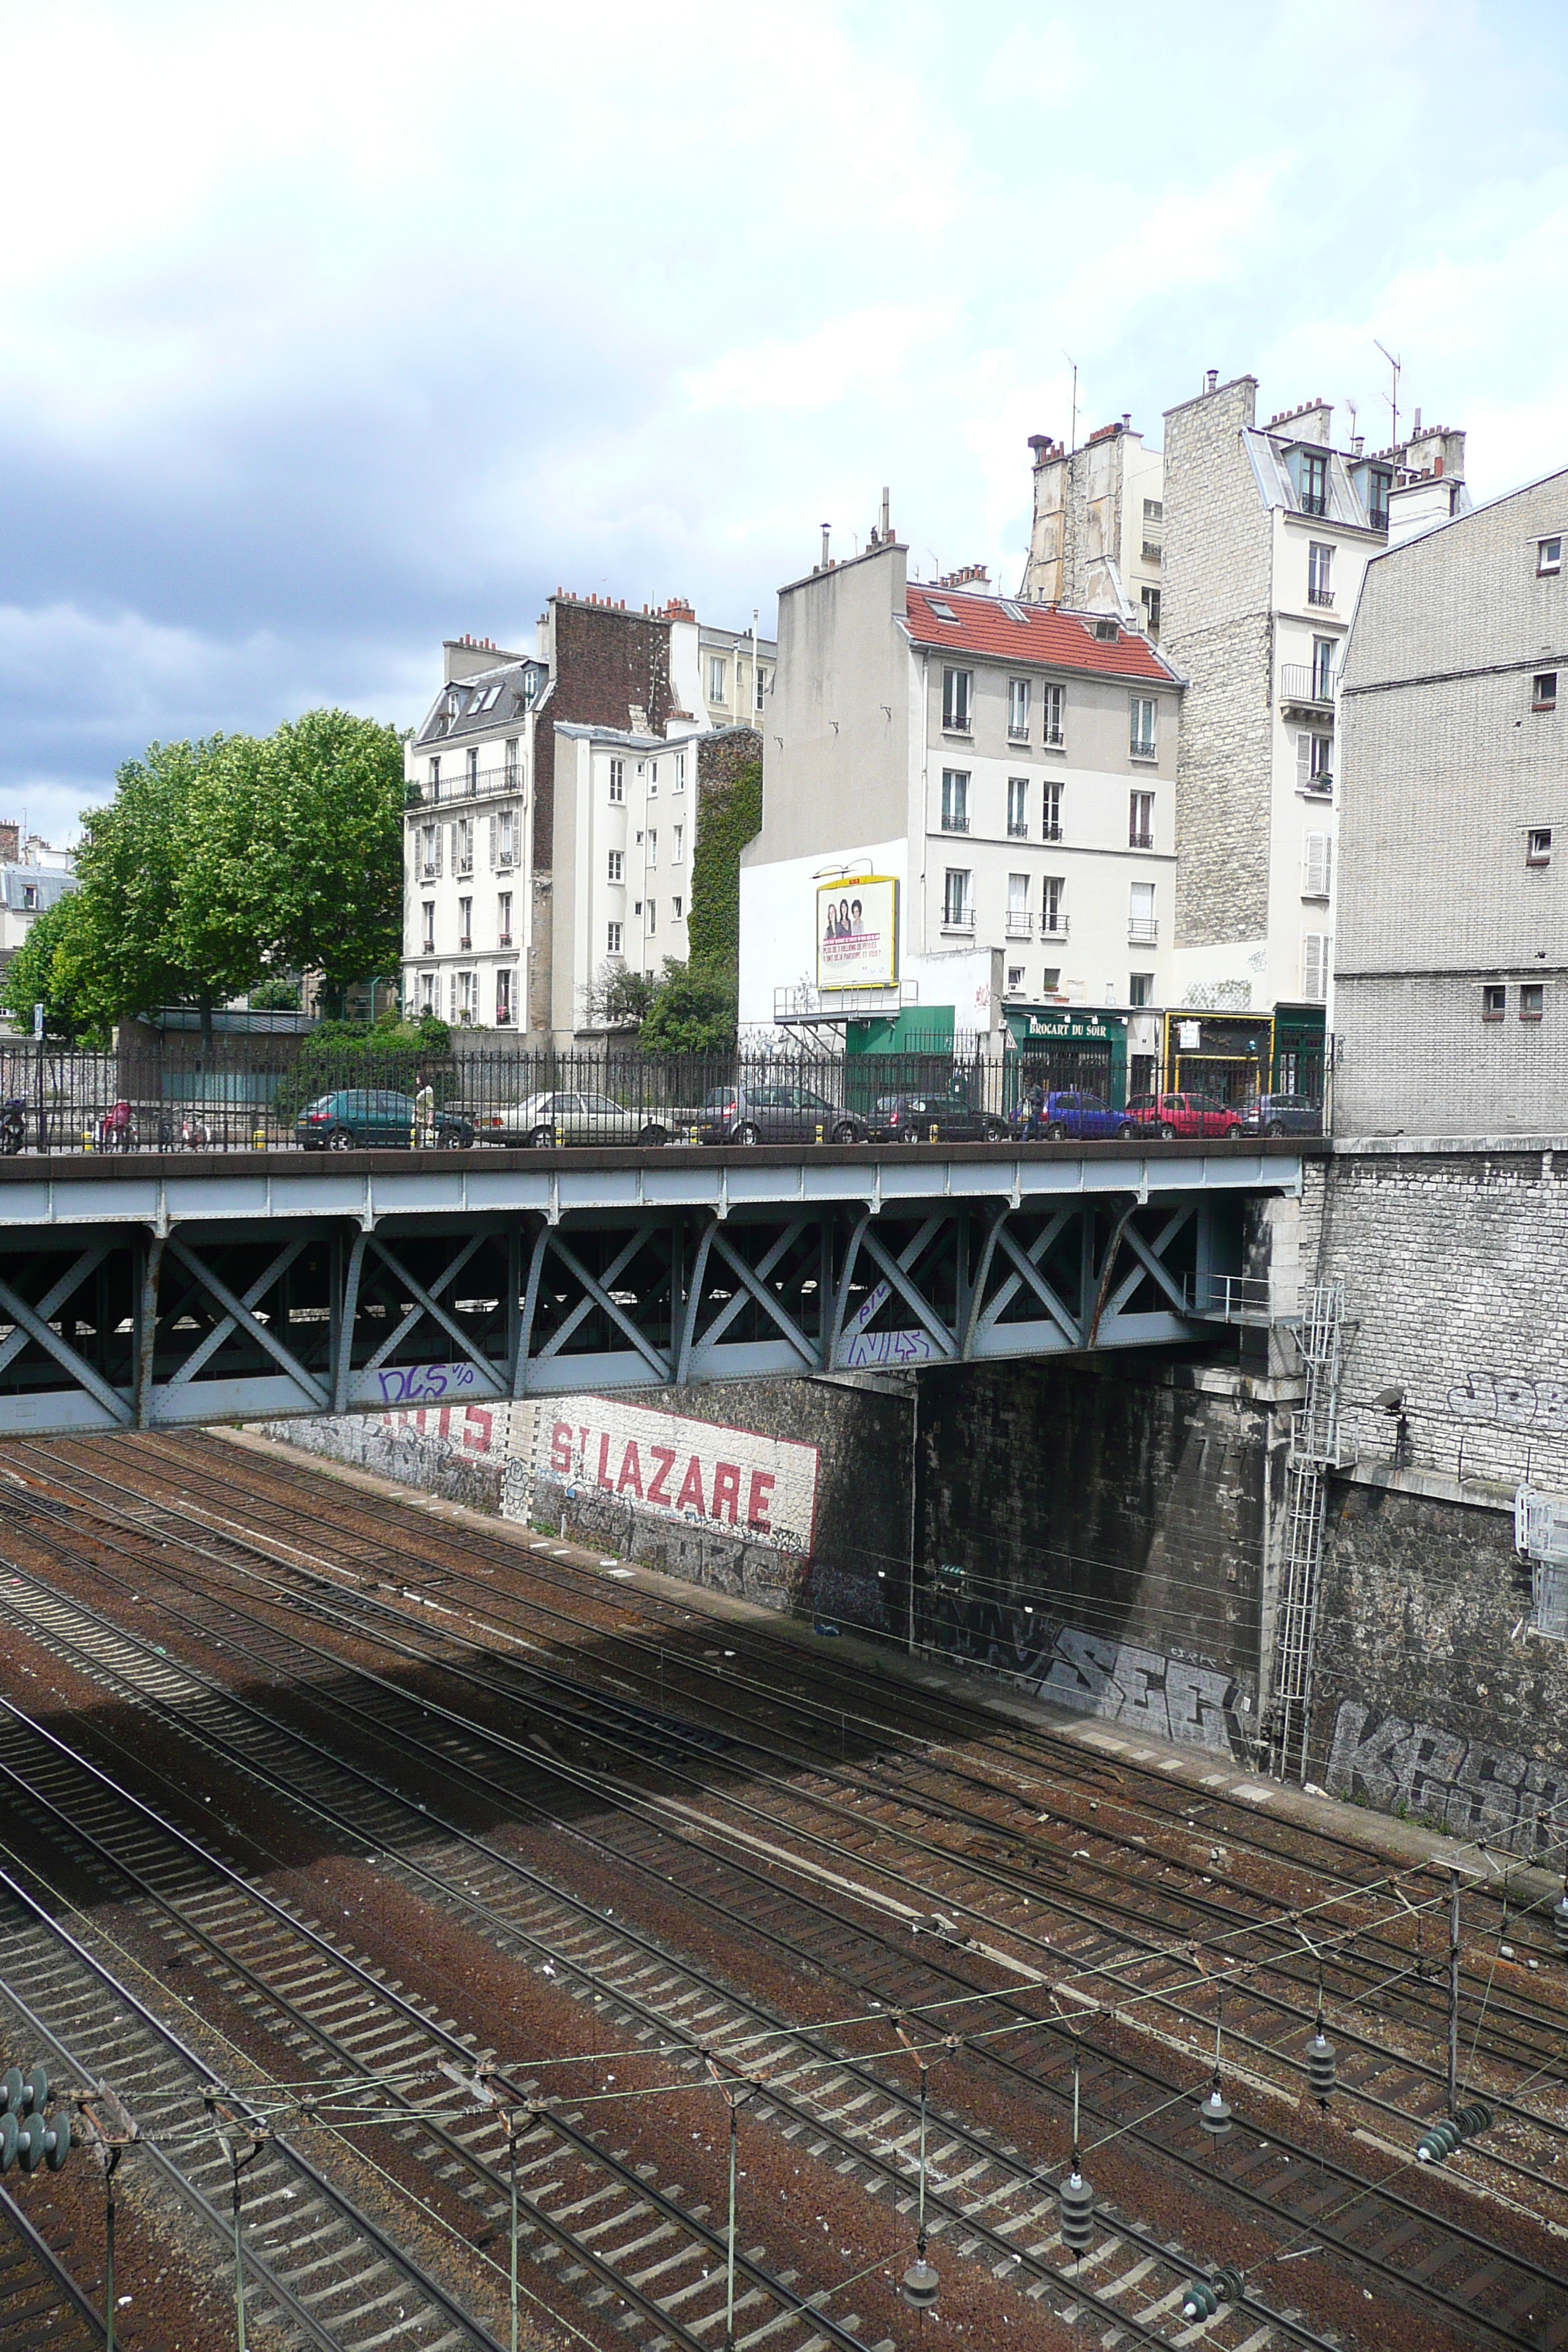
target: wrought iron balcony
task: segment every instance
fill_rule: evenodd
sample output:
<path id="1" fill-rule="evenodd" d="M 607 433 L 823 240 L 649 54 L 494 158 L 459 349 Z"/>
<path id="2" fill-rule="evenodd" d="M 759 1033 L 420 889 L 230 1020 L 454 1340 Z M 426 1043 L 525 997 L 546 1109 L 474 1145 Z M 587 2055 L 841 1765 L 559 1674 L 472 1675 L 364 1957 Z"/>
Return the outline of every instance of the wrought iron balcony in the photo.
<path id="1" fill-rule="evenodd" d="M 1324 584 L 1309 584 L 1308 600 L 1311 605 L 1322 607 L 1331 607 L 1334 602 L 1334 593 L 1331 586 Z"/>
<path id="2" fill-rule="evenodd" d="M 1063 836 L 1063 828 L 1058 818 L 1047 817 L 1042 822 L 1041 837 L 1046 842 L 1059 842 Z"/>
<path id="3" fill-rule="evenodd" d="M 967 834 L 970 828 L 967 810 L 952 810 L 944 809 L 942 815 L 941 829 L 944 834 Z"/>
<path id="4" fill-rule="evenodd" d="M 472 779 L 465 772 L 443 777 L 434 783 L 428 780 L 411 779 L 405 788 L 405 805 L 411 817 L 422 809 L 522 793 L 524 788 L 522 766 L 519 763 L 481 770 Z"/>
<path id="5" fill-rule="evenodd" d="M 1308 706 L 1326 710 L 1332 707 L 1333 676 L 1323 674 L 1315 665 L 1297 664 L 1282 664 L 1280 674 L 1280 699 L 1283 704 Z"/>
<path id="6" fill-rule="evenodd" d="M 1028 939 L 1033 937 L 1035 920 L 1032 911 L 1026 908 L 1009 906 L 1005 915 L 1005 936 L 1010 939 Z"/>
<path id="7" fill-rule="evenodd" d="M 1131 827 L 1129 837 L 1129 846 L 1135 849 L 1151 850 L 1154 847 L 1154 836 L 1152 829 L 1145 828 Z"/>
<path id="8" fill-rule="evenodd" d="M 1133 917 L 1129 919 L 1128 929 L 1128 939 L 1131 945 L 1152 946 L 1158 944 L 1158 919 Z"/>
<path id="9" fill-rule="evenodd" d="M 1065 911 L 1047 909 L 1042 915 L 1040 921 L 1040 931 L 1042 939 L 1048 940 L 1065 940 L 1068 935 L 1068 919 Z"/>
<path id="10" fill-rule="evenodd" d="M 975 929 L 975 913 L 972 905 L 945 905 L 942 912 L 941 928 L 944 931 L 973 935 Z"/>

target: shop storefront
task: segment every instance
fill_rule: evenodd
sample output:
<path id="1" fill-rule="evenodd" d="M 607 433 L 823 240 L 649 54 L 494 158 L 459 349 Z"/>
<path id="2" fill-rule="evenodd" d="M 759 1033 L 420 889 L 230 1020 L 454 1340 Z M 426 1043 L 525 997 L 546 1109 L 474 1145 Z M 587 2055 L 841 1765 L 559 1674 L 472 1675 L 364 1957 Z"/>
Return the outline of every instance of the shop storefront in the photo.
<path id="1" fill-rule="evenodd" d="M 1113 1108 L 1124 1108 L 1128 1092 L 1128 1015 L 1112 1012 L 1098 1013 L 1054 1005 L 1039 1007 L 1007 1004 L 1004 1016 L 1016 1062 L 1016 1095 L 1021 1097 L 1037 1085 L 1047 1093 L 1071 1091 L 1094 1093 Z"/>
<path id="2" fill-rule="evenodd" d="M 1194 1092 L 1237 1107 L 1262 1094 L 1286 1094 L 1321 1103 L 1324 1049 L 1324 1022 L 1322 1007 L 1280 1005 L 1271 1013 L 1212 1013 L 1181 1009 L 1165 1013 L 1164 1090 L 1174 1092 Z"/>

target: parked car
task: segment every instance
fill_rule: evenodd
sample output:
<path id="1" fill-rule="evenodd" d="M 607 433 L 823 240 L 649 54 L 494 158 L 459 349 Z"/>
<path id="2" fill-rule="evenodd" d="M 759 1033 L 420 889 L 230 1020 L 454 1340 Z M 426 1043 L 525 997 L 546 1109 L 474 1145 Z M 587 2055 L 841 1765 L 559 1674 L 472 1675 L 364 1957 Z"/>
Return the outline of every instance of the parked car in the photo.
<path id="1" fill-rule="evenodd" d="M 606 1095 L 590 1090 L 557 1090 L 534 1095 L 521 1102 L 480 1114 L 478 1125 L 480 1139 L 498 1144 L 551 1147 L 559 1139 L 563 1146 L 636 1144 L 656 1147 L 668 1142 L 671 1125 L 668 1116 L 618 1104 Z"/>
<path id="2" fill-rule="evenodd" d="M 698 1132 L 704 1144 L 744 1144 L 805 1141 L 826 1140 L 841 1143 L 866 1139 L 866 1123 L 810 1089 L 796 1085 L 782 1084 L 745 1088 L 724 1087 L 710 1090 L 700 1108 Z"/>
<path id="3" fill-rule="evenodd" d="M 295 1122 L 295 1139 L 306 1149 L 409 1148 L 420 1125 L 419 1144 L 465 1149 L 474 1143 L 474 1122 L 464 1115 L 435 1109 L 422 1124 L 415 1099 L 403 1092 L 350 1088 L 325 1094 L 301 1110 Z"/>
<path id="4" fill-rule="evenodd" d="M 1248 1132 L 1272 1136 L 1322 1133 L 1322 1107 L 1306 1097 L 1289 1094 L 1260 1095 L 1243 1108 L 1241 1123 Z"/>
<path id="5" fill-rule="evenodd" d="M 1022 1139 L 1098 1139 L 1131 1136 L 1137 1132 L 1137 1124 L 1128 1110 L 1114 1110 L 1100 1095 L 1086 1091 L 1052 1091 L 1042 1096 L 1029 1095 L 1020 1105 Z"/>
<path id="6" fill-rule="evenodd" d="M 961 1097 L 942 1094 L 898 1093 L 878 1097 L 868 1129 L 871 1139 L 915 1142 L 996 1141 L 1004 1139 L 1007 1130 L 1002 1118 L 976 1110 Z"/>
<path id="7" fill-rule="evenodd" d="M 1128 1116 L 1142 1129 L 1166 1139 L 1218 1138 L 1232 1135 L 1242 1126 L 1241 1115 L 1237 1108 L 1199 1093 L 1183 1092 L 1133 1097 L 1127 1106 Z"/>

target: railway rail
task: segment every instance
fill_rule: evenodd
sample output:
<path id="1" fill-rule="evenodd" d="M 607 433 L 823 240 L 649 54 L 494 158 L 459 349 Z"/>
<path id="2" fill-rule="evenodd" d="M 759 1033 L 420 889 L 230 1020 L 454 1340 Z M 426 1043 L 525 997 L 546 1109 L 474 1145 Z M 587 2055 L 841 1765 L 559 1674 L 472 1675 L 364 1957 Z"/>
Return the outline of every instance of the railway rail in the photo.
<path id="1" fill-rule="evenodd" d="M 489 1764 L 489 1768 L 494 1774 L 494 1755 L 496 1755 L 496 1741 L 493 1734 L 484 1734 L 481 1727 L 475 1727 L 475 1724 L 468 1724 L 468 1727 L 463 1727 L 463 1735 L 473 1740 L 478 1740 L 478 1764 L 472 1764 L 467 1768 L 478 1772 L 485 1764 Z M 1405 2234 L 1408 2234 L 1408 2225 L 1415 2225 L 1415 2230 L 1425 2227 L 1432 2231 L 1432 2213 L 1420 2213 L 1420 2208 L 1414 2213 L 1406 2213 L 1404 2217 L 1404 2225 L 1405 2225 Z M 1519 2343 L 1526 2343 L 1526 2340 L 1536 2340 L 1531 2336 L 1521 2336 L 1521 2333 L 1510 2333 L 1505 2328 L 1493 2328 L 1493 2340 L 1519 2340 Z M 924 1960 L 914 1974 L 920 1980 L 917 1990 L 923 1984 L 926 1989 L 926 1997 L 931 1997 L 929 1993 L 929 1985 L 931 1985 L 931 1969 Z M 658 1827 L 658 1839 L 660 1839 L 660 1853 L 668 1858 L 668 1829 L 661 1822 Z M 947 1982 L 951 1985 L 966 1985 L 966 1979 L 960 1972 L 954 1977 L 954 1971 L 947 1971 Z M 896 1984 L 889 1988 L 889 1996 L 893 2000 L 905 2000 L 909 1992 L 900 1992 Z M 331 1597 L 335 1607 L 343 1604 L 343 1594 L 339 1587 Z M 558 1759 L 550 1764 L 550 1770 L 559 1778 L 562 1774 L 562 1765 Z M 406 1631 L 406 1616 L 401 1612 L 391 1612 L 388 1608 L 388 1617 L 397 1612 L 397 1620 Z M 382 1624 L 378 1631 L 378 1639 L 388 1639 L 388 1628 Z M 1361 2251 L 1361 2261 L 1373 2261 L 1373 2267 L 1375 2267 L 1375 2255 L 1366 2255 L 1366 2251 Z M 169 1537 L 165 1530 L 162 1537 L 153 1533 L 153 1540 L 163 1540 L 163 1543 L 169 1543 Z M 228 1642 L 228 1639 L 233 1639 L 233 1622 L 228 1629 L 228 1637 L 216 1637 L 220 1642 Z M 1490 2267 L 1498 2267 L 1498 2251 L 1493 2250 L 1493 2255 L 1490 2255 Z M 1469 2309 L 1465 2303 L 1465 2298 L 1460 2298 L 1460 2310 L 1465 2313 L 1465 2316 L 1469 2316 Z M 1423 2261 L 1427 2261 L 1428 2249 L 1422 2246 L 1420 2252 Z M 402 1724 L 402 1727 L 397 1727 L 403 1738 L 406 1738 L 406 1724 Z M 538 1757 L 529 1757 L 529 1763 L 533 1767 L 538 1767 Z M 799 1899 L 796 1895 L 790 1898 L 799 1911 Z M 401 1703 L 407 1703 L 404 1694 L 396 1694 Z M 1041 2044 L 1047 2044 L 1048 2038 L 1046 2034 L 1041 2034 Z M 1440 2303 L 1444 2299 L 1444 2295 L 1437 2294 L 1433 2298 Z M 268 1569 L 275 1569 L 275 1561 L 268 1561 Z M 294 1595 L 294 1604 L 299 1607 L 299 1595 Z M 1519 2273 L 1514 2278 L 1514 2286 L 1519 2286 Z M 1121 2067 L 1121 2077 L 1126 2077 L 1126 2067 Z M 1477 2253 L 1484 2249 L 1471 2249 L 1471 2253 Z M 318 1596 L 318 1609 L 324 1605 Z M 254 1564 L 251 1564 L 251 1576 L 258 1572 L 254 1570 Z M 1394 2277 L 1401 2277 L 1401 2272 L 1394 2272 Z M 339 1657 L 339 1665 L 344 1665 Z M 273 1661 L 273 1665 L 278 1665 L 278 1661 Z M 973 1990 L 973 1985 L 969 1985 L 969 1990 Z M 447 1663 L 447 1670 L 449 1670 L 449 1663 Z M 757 1898 L 759 1898 L 759 1889 L 757 1889 Z M 1526 2292 L 1533 2289 L 1526 2287 Z M 729 1867 L 733 1867 L 732 1862 Z M 1255 2165 L 1252 2171 L 1256 2171 Z M 1268 2200 L 1260 2200 L 1261 2202 Z M 146 1573 L 145 1568 L 142 1573 Z M 364 1600 L 363 1596 L 359 1600 Z M 838 1927 L 842 1927 L 841 1921 Z M 1060 2049 L 1059 2043 L 1057 2049 Z"/>
<path id="2" fill-rule="evenodd" d="M 17 2198 L 0 2189 L 0 2342 L 7 2352 L 94 2352 L 106 2342 L 105 2321 L 63 2259 L 70 2242 L 55 2243 L 35 2225 Z"/>

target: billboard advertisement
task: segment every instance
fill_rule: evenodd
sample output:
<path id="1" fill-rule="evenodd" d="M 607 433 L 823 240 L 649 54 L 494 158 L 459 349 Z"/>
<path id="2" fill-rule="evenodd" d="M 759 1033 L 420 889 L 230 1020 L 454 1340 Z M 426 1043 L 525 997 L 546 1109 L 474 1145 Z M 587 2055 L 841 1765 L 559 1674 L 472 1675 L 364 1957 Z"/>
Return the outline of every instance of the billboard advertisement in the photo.
<path id="1" fill-rule="evenodd" d="M 818 883 L 816 891 L 818 991 L 892 987 L 898 982 L 898 882 L 894 877 L 873 876 L 856 879 Z"/>
<path id="2" fill-rule="evenodd" d="M 755 1545 L 810 1556 L 815 1530 L 818 1460 L 817 1447 L 637 1405 L 616 1398 L 579 1393 L 539 1402 L 531 1438 L 533 1480 L 609 1496 L 653 1517 L 665 1517 L 729 1534 Z M 514 1423 L 513 1451 L 528 1441 Z"/>

